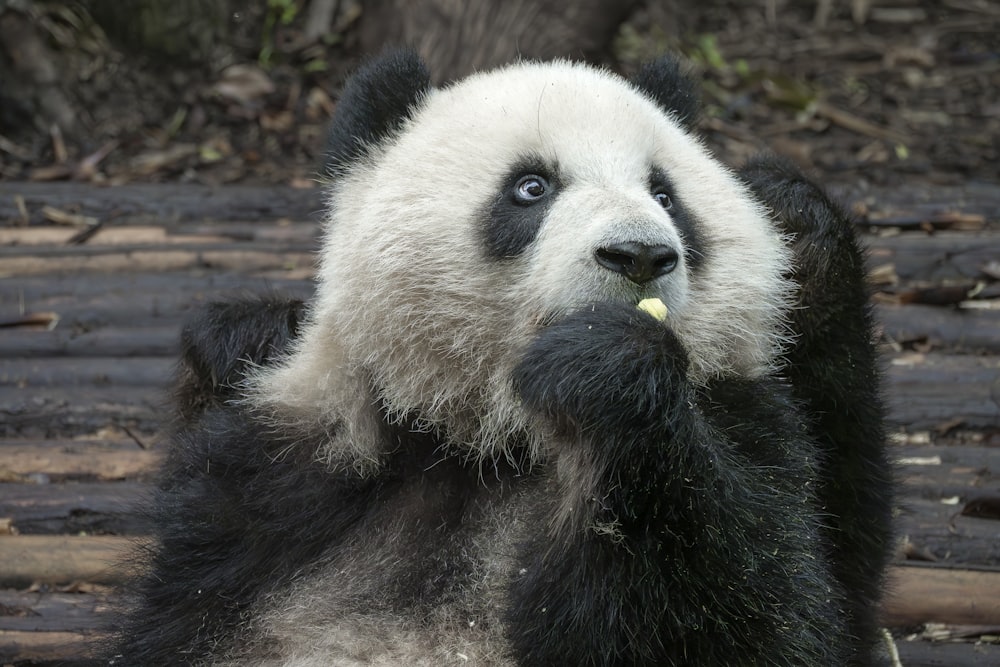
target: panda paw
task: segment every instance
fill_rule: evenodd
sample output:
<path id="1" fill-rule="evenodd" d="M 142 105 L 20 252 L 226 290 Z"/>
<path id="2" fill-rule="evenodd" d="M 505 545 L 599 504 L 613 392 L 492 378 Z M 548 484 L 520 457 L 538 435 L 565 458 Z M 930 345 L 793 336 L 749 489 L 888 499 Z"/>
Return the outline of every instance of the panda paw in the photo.
<path id="1" fill-rule="evenodd" d="M 598 303 L 582 308 L 544 329 L 529 346 L 514 374 L 514 381 L 525 407 L 552 420 L 559 429 L 620 432 L 623 428 L 641 428 L 659 424 L 670 405 L 682 399 L 680 393 L 686 385 L 687 355 L 676 336 L 667 325 L 630 304 Z"/>

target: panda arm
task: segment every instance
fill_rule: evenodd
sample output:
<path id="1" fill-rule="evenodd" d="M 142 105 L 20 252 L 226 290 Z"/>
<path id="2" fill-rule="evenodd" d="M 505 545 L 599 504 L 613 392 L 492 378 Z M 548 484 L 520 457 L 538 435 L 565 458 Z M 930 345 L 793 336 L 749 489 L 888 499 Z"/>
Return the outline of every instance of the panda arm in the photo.
<path id="1" fill-rule="evenodd" d="M 695 388 L 686 378 L 686 353 L 668 327 L 626 304 L 594 304 L 546 328 L 528 350 L 514 377 L 525 405 L 556 435 L 551 470 L 571 470 L 569 480 L 555 482 L 553 496 L 538 520 L 549 524 L 524 548 L 522 576 L 513 585 L 511 623 L 514 646 L 525 664 L 665 664 L 663 657 L 695 664 L 725 664 L 738 648 L 752 655 L 798 656 L 807 664 L 842 664 L 837 642 L 825 642 L 817 628 L 837 627 L 826 563 L 815 555 L 822 552 L 810 485 L 813 447 L 781 385 L 770 380 L 732 380 L 708 389 Z"/>
<path id="2" fill-rule="evenodd" d="M 304 307 L 301 300 L 273 295 L 207 303 L 182 328 L 180 361 L 174 387 L 175 404 L 181 421 L 193 421 L 210 406 L 223 404 L 227 399 L 237 398 L 239 385 L 253 366 L 263 365 L 285 350 L 296 334 Z"/>
<path id="3" fill-rule="evenodd" d="M 772 211 L 781 229 L 790 235 L 795 258 L 794 278 L 799 287 L 797 302 L 789 314 L 796 341 L 786 353 L 787 374 L 796 397 L 808 410 L 826 469 L 821 472 L 820 498 L 830 513 L 835 570 L 848 593 L 853 634 L 869 645 L 876 640 L 876 604 L 891 546 L 892 474 L 886 451 L 878 363 L 863 253 L 848 215 L 786 160 L 760 157 L 742 169 L 741 176 Z"/>

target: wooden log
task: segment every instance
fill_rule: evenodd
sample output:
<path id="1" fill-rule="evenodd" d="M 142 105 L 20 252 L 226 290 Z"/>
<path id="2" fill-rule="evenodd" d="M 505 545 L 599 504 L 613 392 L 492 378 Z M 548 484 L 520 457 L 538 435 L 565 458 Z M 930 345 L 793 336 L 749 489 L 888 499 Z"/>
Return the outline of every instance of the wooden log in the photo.
<path id="1" fill-rule="evenodd" d="M 1000 520 L 962 515 L 964 505 L 991 492 L 996 474 L 1000 469 L 1000 449 L 967 445 L 898 446 L 892 450 L 898 461 L 897 476 L 900 484 L 896 533 L 908 542 L 907 552 L 915 559 L 933 559 L 951 564 L 988 565 L 1000 563 Z"/>
<path id="2" fill-rule="evenodd" d="M 144 478 L 155 470 L 162 458 L 162 451 L 158 449 L 144 449 L 133 440 L 65 440 L 0 440 L 0 478 L 45 479 L 52 482 L 101 480 L 108 481 L 139 478 Z"/>
<path id="3" fill-rule="evenodd" d="M 0 590 L 0 630 L 30 632 L 78 632 L 104 629 L 107 623 L 102 614 L 109 602 L 108 588 L 99 586 L 87 586 L 88 592 L 61 593 L 42 590 L 28 591 Z"/>
<path id="4" fill-rule="evenodd" d="M 0 660 L 20 665 L 31 665 L 37 667 L 44 665 L 71 667 L 77 664 L 84 665 L 91 664 L 86 660 L 94 651 L 94 642 L 98 637 L 93 633 L 63 632 L 52 631 L 34 632 L 0 629 Z"/>
<path id="5" fill-rule="evenodd" d="M 898 511 L 895 526 L 897 534 L 911 545 L 911 553 L 936 559 L 936 562 L 968 566 L 1000 564 L 1000 521 L 970 517 L 961 515 L 962 501 L 946 504 L 943 497 L 922 498 L 908 491 L 897 501 Z"/>
<path id="6" fill-rule="evenodd" d="M 59 326 L 53 330 L 36 330 L 17 328 L 0 332 L 0 358 L 18 358 L 79 356 L 88 357 L 164 357 L 177 358 L 181 325 L 145 326 L 125 329 L 107 325 L 99 329 L 78 333 L 72 329 L 72 320 L 64 322 L 61 317 Z"/>
<path id="7" fill-rule="evenodd" d="M 82 482 L 62 484 L 0 484 L 0 517 L 10 520 L 12 529 L 23 535 L 92 533 L 97 534 L 139 534 L 149 531 L 148 522 L 139 515 L 140 503 L 151 494 L 152 489 L 146 484 L 133 482 L 99 483 Z"/>
<path id="8" fill-rule="evenodd" d="M 168 243 L 165 239 L 157 243 L 90 244 L 82 245 L 38 245 L 27 249 L 19 246 L 9 247 L 0 247 L 0 267 L 4 267 L 7 261 L 29 255 L 35 258 L 62 258 L 68 260 L 72 258 L 93 257 L 148 252 L 152 249 L 162 252 L 180 253 L 184 251 L 199 252 L 226 253 L 269 252 L 281 255 L 315 253 L 312 243 L 288 242 L 253 243 L 201 237 L 184 237 Z"/>
<path id="9" fill-rule="evenodd" d="M 75 275 L 61 273 L 50 275 L 28 276 L 18 277 L 17 290 L 23 297 L 25 308 L 32 310 L 52 310 L 43 304 L 53 305 L 77 299 L 91 300 L 112 296 L 127 300 L 134 294 L 169 296 L 170 292 L 178 291 L 188 301 L 199 296 L 203 292 L 213 292 L 251 290 L 267 290 L 272 279 L 251 274 L 226 272 L 213 272 L 202 269 L 188 273 L 165 274 L 154 272 L 139 272 L 126 276 L 110 274 L 95 274 L 82 281 Z M 270 288 L 276 290 L 286 287 L 308 289 L 312 287 L 312 281 L 301 278 L 293 278 Z M 11 290 L 5 289 L 0 292 L 0 296 L 10 294 Z"/>
<path id="10" fill-rule="evenodd" d="M 899 462 L 897 473 L 898 480 L 909 495 L 930 500 L 957 497 L 964 500 L 989 490 L 1000 468 L 1000 448 L 971 445 L 948 444 L 944 445 L 905 446 L 895 447 L 891 450 Z"/>
<path id="11" fill-rule="evenodd" d="M 82 183 L 54 183 L 0 182 L 0 221 L 19 219 L 20 215 L 14 196 L 22 197 L 29 213 L 31 223 L 37 224 L 43 221 L 41 207 L 47 205 L 104 220 L 158 221 L 169 220 L 201 221 L 206 220 L 225 220 L 248 221 L 287 218 L 295 220 L 315 220 L 323 209 L 324 193 L 321 188 L 301 189 L 280 186 L 268 187 L 245 185 L 228 185 L 223 188 L 188 184 L 133 184 L 125 186 L 104 188 Z"/>
<path id="12" fill-rule="evenodd" d="M 918 181 L 897 186 L 859 185 L 855 183 L 830 185 L 829 189 L 836 199 L 846 204 L 855 214 L 862 225 L 907 227 L 923 225 L 947 214 L 965 216 L 980 216 L 988 226 L 1000 222 L 1000 186 L 986 181 L 969 181 L 960 186 L 941 186 L 929 187 Z"/>
<path id="13" fill-rule="evenodd" d="M 1000 624 L 1000 571 L 979 571 L 909 566 L 891 567 L 888 582 L 888 594 L 884 601 L 882 615 L 884 624 L 889 627 L 910 627 L 932 622 L 966 625 L 987 625 Z"/>
<path id="14" fill-rule="evenodd" d="M 0 537 L 0 587 L 25 588 L 33 583 L 54 584 L 64 584 L 80 581 L 104 584 L 121 583 L 127 574 L 120 565 L 141 542 L 138 538 L 107 536 L 18 535 Z"/>
<path id="15" fill-rule="evenodd" d="M 80 358 L 0 359 L 0 385 L 27 387 L 143 386 L 166 387 L 173 373 L 174 365 L 173 360 L 162 357 L 132 357 L 126 358 L 106 357 Z"/>
<path id="16" fill-rule="evenodd" d="M 87 246 L 158 245 L 212 243 L 224 243 L 230 241 L 239 241 L 251 243 L 274 243 L 290 245 L 316 246 L 321 226 L 314 222 L 270 221 L 252 222 L 205 221 L 200 223 L 165 221 L 158 225 L 117 223 L 103 226 L 87 240 Z M 28 252 L 38 246 L 66 246 L 80 231 L 76 229 L 60 225 L 0 228 L 0 247 L 19 247 Z"/>
<path id="17" fill-rule="evenodd" d="M 905 667 L 994 667 L 1000 663 L 1000 647 L 994 644 L 973 642 L 951 643 L 934 643 L 917 639 L 898 638 L 896 644 L 901 664 Z"/>
<path id="18" fill-rule="evenodd" d="M 951 353 L 959 352 L 969 354 L 1000 353 L 1000 309 L 992 310 L 959 309 L 912 304 L 904 306 L 881 304 L 876 307 L 876 317 L 888 338 L 902 344 L 918 342 L 934 349 L 944 349 Z"/>
<path id="19" fill-rule="evenodd" d="M 968 428 L 996 428 L 1000 422 L 1000 358 L 934 354 L 927 355 L 912 353 L 892 357 L 886 373 L 886 394 L 890 423 L 911 430 L 929 430 L 948 425 L 962 425 Z"/>
<path id="20" fill-rule="evenodd" d="M 111 627 L 112 616 L 108 613 L 109 597 L 106 588 L 88 584 L 81 592 L 65 593 L 45 591 L 20 591 L 0 590 L 0 661 L 35 665 L 55 663 L 63 667 L 71 667 L 77 660 L 84 664 L 94 645 Z"/>
<path id="21" fill-rule="evenodd" d="M 898 501 L 898 514 L 895 526 L 902 542 L 902 551 L 907 562 L 915 564 L 932 563 L 961 567 L 992 566 L 1000 561 L 999 529 L 997 520 L 963 515 L 964 502 L 951 504 L 944 501 L 919 498 L 911 496 Z"/>
<path id="22" fill-rule="evenodd" d="M 0 289 L 0 317 L 15 318 L 25 310 L 32 312 L 55 312 L 60 317 L 54 336 L 66 336 L 69 341 L 80 336 L 82 345 L 90 332 L 112 325 L 133 328 L 153 327 L 179 323 L 191 309 L 206 301 L 250 294 L 277 294 L 307 299 L 313 292 L 313 281 L 303 278 L 303 272 L 280 270 L 278 275 L 270 275 L 266 271 L 247 274 L 230 273 L 203 268 L 189 273 L 146 272 L 122 275 L 117 273 L 91 274 L 82 282 L 78 276 L 65 275 L 18 277 L 16 291 L 9 280 Z M 0 330 L 0 341 L 17 334 L 17 328 Z M 45 332 L 33 330 L 37 335 Z"/>
<path id="23" fill-rule="evenodd" d="M 28 392 L 18 386 L 6 387 L 0 386 L 0 404 L 3 408 L 3 418 L 0 422 L 0 437 L 64 437 L 89 436 L 109 426 L 128 426 L 139 432 L 150 433 L 159 430 L 166 412 L 167 396 L 163 388 L 138 386 L 88 387 L 85 393 L 76 388 L 48 387 Z"/>
<path id="24" fill-rule="evenodd" d="M 1000 256 L 1000 230 L 985 230 L 981 232 L 942 232 L 931 235 L 920 232 L 909 232 L 887 237 L 870 236 L 865 239 L 870 252 L 869 265 L 874 267 L 891 263 L 899 280 L 906 282 L 916 281 L 938 283 L 945 281 L 964 280 L 970 281 L 983 278 L 982 268 Z"/>
<path id="25" fill-rule="evenodd" d="M 40 253 L 29 256 L 19 255 L 0 257 L 0 276 L 34 276 L 50 274 L 119 273 L 180 271 L 211 268 L 239 272 L 306 269 L 314 266 L 315 254 L 304 249 L 282 252 L 273 250 L 233 248 L 214 249 L 206 248 L 174 248 L 164 249 L 147 247 L 107 251 L 100 247 L 101 252 L 76 254 L 68 256 Z"/>

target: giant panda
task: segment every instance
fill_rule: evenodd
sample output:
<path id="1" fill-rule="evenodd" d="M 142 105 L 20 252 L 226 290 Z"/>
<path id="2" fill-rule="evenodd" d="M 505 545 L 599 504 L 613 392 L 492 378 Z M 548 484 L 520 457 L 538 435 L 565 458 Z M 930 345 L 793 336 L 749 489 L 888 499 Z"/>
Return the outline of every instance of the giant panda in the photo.
<path id="1" fill-rule="evenodd" d="M 306 305 L 272 295 L 213 305 L 187 325 L 171 444 L 155 501 L 156 541 L 114 654 L 116 664 L 355 666 L 871 665 L 876 661 L 878 602 L 890 546 L 891 473 L 885 451 L 876 354 L 861 253 L 848 216 L 793 166 L 763 157 L 734 172 L 712 157 L 694 133 L 696 88 L 671 57 L 652 61 L 630 80 L 583 64 L 521 62 L 435 89 L 419 57 L 402 49 L 361 65 L 342 95 L 330 133 L 328 208 L 315 297 Z M 662 320 L 636 307 L 652 297 L 667 307 Z"/>

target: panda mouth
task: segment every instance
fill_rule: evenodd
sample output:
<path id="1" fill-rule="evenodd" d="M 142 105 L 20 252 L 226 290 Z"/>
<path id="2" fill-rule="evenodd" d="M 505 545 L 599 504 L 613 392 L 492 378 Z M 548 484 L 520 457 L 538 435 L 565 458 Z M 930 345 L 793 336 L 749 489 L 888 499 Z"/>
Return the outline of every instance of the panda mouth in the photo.
<path id="1" fill-rule="evenodd" d="M 591 308 L 598 302 L 627 303 L 641 310 L 648 312 L 647 307 L 653 307 L 655 311 L 661 308 L 665 311 L 670 311 L 660 296 L 654 294 L 649 296 L 643 295 L 620 299 L 611 298 L 603 299 L 596 299 L 570 305 L 566 307 L 553 310 L 538 312 L 529 320 L 529 324 L 536 330 L 544 329 L 575 311 L 585 308 Z M 662 320 L 665 318 L 654 314 L 658 319 Z M 652 306 L 650 302 L 655 302 L 659 306 Z"/>

